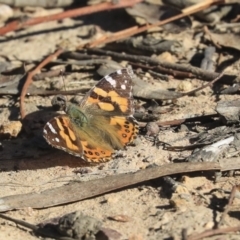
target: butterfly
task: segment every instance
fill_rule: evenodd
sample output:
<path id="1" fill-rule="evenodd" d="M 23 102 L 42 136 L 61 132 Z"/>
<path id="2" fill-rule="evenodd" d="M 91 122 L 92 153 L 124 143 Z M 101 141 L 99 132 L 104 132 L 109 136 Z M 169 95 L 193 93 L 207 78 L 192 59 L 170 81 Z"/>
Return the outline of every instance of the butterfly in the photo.
<path id="1" fill-rule="evenodd" d="M 81 158 L 87 162 L 105 162 L 110 160 L 115 150 L 124 149 L 125 146 L 133 142 L 136 138 L 138 133 L 139 127 L 137 122 L 133 116 L 134 110 L 133 95 L 132 91 L 133 85 L 132 81 L 133 73 L 131 69 L 120 69 L 102 78 L 83 98 L 79 104 L 74 104 L 67 101 L 64 97 L 60 98 L 61 106 L 66 114 L 55 117 L 47 122 L 43 130 L 43 135 L 47 142 L 54 147 L 65 151 L 73 155 Z"/>

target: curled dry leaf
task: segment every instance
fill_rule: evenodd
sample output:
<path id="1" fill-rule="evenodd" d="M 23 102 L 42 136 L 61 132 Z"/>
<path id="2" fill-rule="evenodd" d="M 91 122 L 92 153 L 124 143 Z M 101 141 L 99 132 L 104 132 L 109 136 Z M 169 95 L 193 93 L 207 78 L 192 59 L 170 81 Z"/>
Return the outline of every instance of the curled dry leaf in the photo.
<path id="1" fill-rule="evenodd" d="M 204 37 L 206 41 L 210 41 L 214 44 L 219 45 L 223 47 L 228 47 L 233 49 L 240 50 L 240 47 L 238 43 L 239 41 L 239 36 L 238 36 L 235 34 L 230 33 L 226 34 L 216 33 L 212 32 L 209 30 L 208 29 L 208 33 L 204 35 Z"/>
<path id="2" fill-rule="evenodd" d="M 217 5 L 211 6 L 204 10 L 196 13 L 194 15 L 200 19 L 201 19 L 207 22 L 214 22 L 214 23 L 218 22 L 224 17 L 232 10 L 233 6 L 229 4 L 224 4 L 220 5 Z M 195 4 L 197 4 L 201 1 L 197 0 L 186 0 L 182 1 L 170 0 L 163 0 L 163 3 L 169 6 L 169 5 L 174 7 L 178 9 L 183 9 L 187 7 L 192 6 Z"/>
<path id="3" fill-rule="evenodd" d="M 143 240 L 143 236 L 140 234 L 134 234 L 132 235 L 127 239 L 132 240 Z"/>
<path id="4" fill-rule="evenodd" d="M 132 220 L 131 217 L 128 216 L 123 214 L 118 214 L 120 215 L 110 216 L 109 219 L 112 220 L 120 222 L 128 222 Z"/>
<path id="5" fill-rule="evenodd" d="M 167 19 L 180 13 L 181 11 L 172 7 L 147 3 L 139 3 L 137 4 L 136 4 L 132 7 L 126 9 L 127 13 L 136 18 L 136 21 L 141 24 L 151 23 L 152 24 L 156 23 L 158 21 Z M 186 29 L 187 28 L 191 27 L 191 22 L 190 18 L 187 16 L 179 20 L 172 22 L 164 25 L 163 27 L 164 29 L 169 31 L 170 32 L 180 32 Z"/>

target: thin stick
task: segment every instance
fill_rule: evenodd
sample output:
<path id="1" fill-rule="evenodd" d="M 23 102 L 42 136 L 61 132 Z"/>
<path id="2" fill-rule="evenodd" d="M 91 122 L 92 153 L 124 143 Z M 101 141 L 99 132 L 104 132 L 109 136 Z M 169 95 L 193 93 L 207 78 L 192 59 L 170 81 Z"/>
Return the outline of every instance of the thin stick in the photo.
<path id="1" fill-rule="evenodd" d="M 179 98 L 183 96 L 187 96 L 203 89 L 209 86 L 211 86 L 216 82 L 222 77 L 224 73 L 223 72 L 218 75 L 220 76 L 218 76 L 210 82 L 209 82 L 206 84 L 198 88 L 192 90 L 188 92 L 183 93 L 182 96 L 178 97 Z"/>
<path id="2" fill-rule="evenodd" d="M 224 221 L 226 216 L 228 213 L 235 197 L 237 189 L 237 186 L 234 186 L 232 189 L 231 193 L 229 197 L 228 203 L 225 208 L 223 213 L 222 214 L 220 219 L 217 225 L 218 228 L 220 228 L 221 224 L 223 224 Z"/>
<path id="3" fill-rule="evenodd" d="M 215 229 L 207 230 L 201 233 L 197 234 L 193 234 L 189 236 L 188 236 L 187 240 L 197 240 L 204 239 L 204 238 L 213 236 L 226 233 L 231 232 L 235 232 L 240 231 L 240 224 L 239 226 L 229 227 L 219 229 Z M 224 239 L 226 239 L 225 237 Z"/>
<path id="4" fill-rule="evenodd" d="M 44 208 L 77 201 L 107 193 L 108 192 L 115 191 L 124 187 L 128 187 L 138 183 L 161 177 L 179 173 L 194 172 L 199 171 L 220 170 L 221 168 L 219 163 L 211 162 L 201 162 L 199 163 L 181 163 L 167 164 L 160 166 L 140 170 L 134 173 L 118 174 L 119 175 L 110 176 L 85 182 L 76 181 L 60 187 L 44 190 L 43 192 L 22 194 L 7 196 L 0 199 L 0 211 L 6 211 L 14 209 L 20 209 L 25 207 L 40 208 Z"/>
<path id="5" fill-rule="evenodd" d="M 41 69 L 55 58 L 61 54 L 63 50 L 61 48 L 54 53 L 50 55 L 39 64 L 33 71 L 29 72 L 26 80 L 22 89 L 20 97 L 20 109 L 21 119 L 25 119 L 24 118 L 26 114 L 24 107 L 24 99 L 26 95 L 28 87 L 32 83 L 32 79 L 35 74 L 39 73 Z"/>
<path id="6" fill-rule="evenodd" d="M 26 21 L 15 21 L 11 22 L 0 29 L 0 35 L 3 35 L 9 32 L 21 29 L 27 26 L 29 26 L 39 24 L 44 22 L 48 22 L 68 18 L 86 15 L 94 13 L 103 11 L 116 9 L 121 8 L 129 7 L 133 5 L 142 1 L 143 0 L 122 0 L 117 3 L 118 4 L 113 4 L 110 2 L 101 3 L 96 5 L 79 8 L 47 16 L 34 18 L 27 19 Z"/>
<path id="7" fill-rule="evenodd" d="M 137 28 L 139 27 L 132 27 L 123 31 L 122 31 L 115 33 L 108 37 L 95 40 L 87 44 L 86 47 L 91 48 L 95 47 L 99 45 L 108 43 L 112 42 L 132 36 L 151 29 L 155 27 L 163 25 L 176 20 L 195 13 L 205 9 L 211 6 L 211 5 L 223 3 L 226 2 L 223 0 L 207 0 L 186 8 L 182 10 L 182 13 L 164 20 L 153 24 L 147 24 L 144 26 Z M 78 48 L 78 49 L 83 47 L 81 44 Z"/>

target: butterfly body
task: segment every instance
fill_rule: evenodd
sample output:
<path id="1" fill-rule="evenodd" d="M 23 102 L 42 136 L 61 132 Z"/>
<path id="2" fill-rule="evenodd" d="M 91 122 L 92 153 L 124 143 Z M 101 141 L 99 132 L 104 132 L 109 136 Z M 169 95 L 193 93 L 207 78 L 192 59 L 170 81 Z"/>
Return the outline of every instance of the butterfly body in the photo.
<path id="1" fill-rule="evenodd" d="M 104 162 L 110 160 L 114 150 L 123 149 L 126 145 L 130 143 L 135 139 L 138 132 L 138 124 L 132 115 L 133 113 L 133 107 L 131 71 L 126 69 L 123 69 L 106 76 L 101 80 L 88 92 L 79 105 L 74 104 L 63 101 L 63 108 L 67 115 L 61 115 L 50 120 L 44 127 L 44 136 L 49 144 L 55 147 L 63 150 L 71 154 L 81 158 L 88 162 Z"/>

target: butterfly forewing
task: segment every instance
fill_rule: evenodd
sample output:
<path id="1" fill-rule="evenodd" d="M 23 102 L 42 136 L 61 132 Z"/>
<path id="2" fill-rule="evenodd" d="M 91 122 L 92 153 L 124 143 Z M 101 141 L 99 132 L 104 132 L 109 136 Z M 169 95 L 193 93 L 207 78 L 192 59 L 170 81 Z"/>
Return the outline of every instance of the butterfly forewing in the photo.
<path id="1" fill-rule="evenodd" d="M 82 156 L 83 152 L 81 144 L 79 140 L 75 134 L 75 132 L 70 121 L 70 118 L 66 115 L 60 115 L 62 116 L 55 117 L 48 122 L 46 124 L 43 131 L 43 135 L 49 144 L 56 148 L 61 149 L 73 155 L 80 157 Z"/>
<path id="2" fill-rule="evenodd" d="M 75 129 L 75 128 L 70 121 L 70 118 L 67 116 L 60 116 L 52 119 L 45 125 L 44 129 L 44 133 L 43 135 L 49 144 L 56 148 L 61 149 L 75 156 L 80 157 L 84 160 L 88 162 L 105 162 L 110 160 L 113 152 L 113 148 L 112 150 L 101 147 L 94 146 L 89 143 L 93 141 L 88 142 L 87 139 L 81 138 L 81 133 L 83 133 L 82 129 Z"/>
<path id="3" fill-rule="evenodd" d="M 133 105 L 132 82 L 133 72 L 129 69 L 121 69 L 106 76 L 99 81 L 86 95 L 81 102 L 80 106 L 84 107 L 86 105 L 95 105 L 101 110 L 106 112 L 106 114 L 113 113 L 112 115 L 117 115 L 121 116 L 126 115 L 132 115 L 134 110 Z"/>

